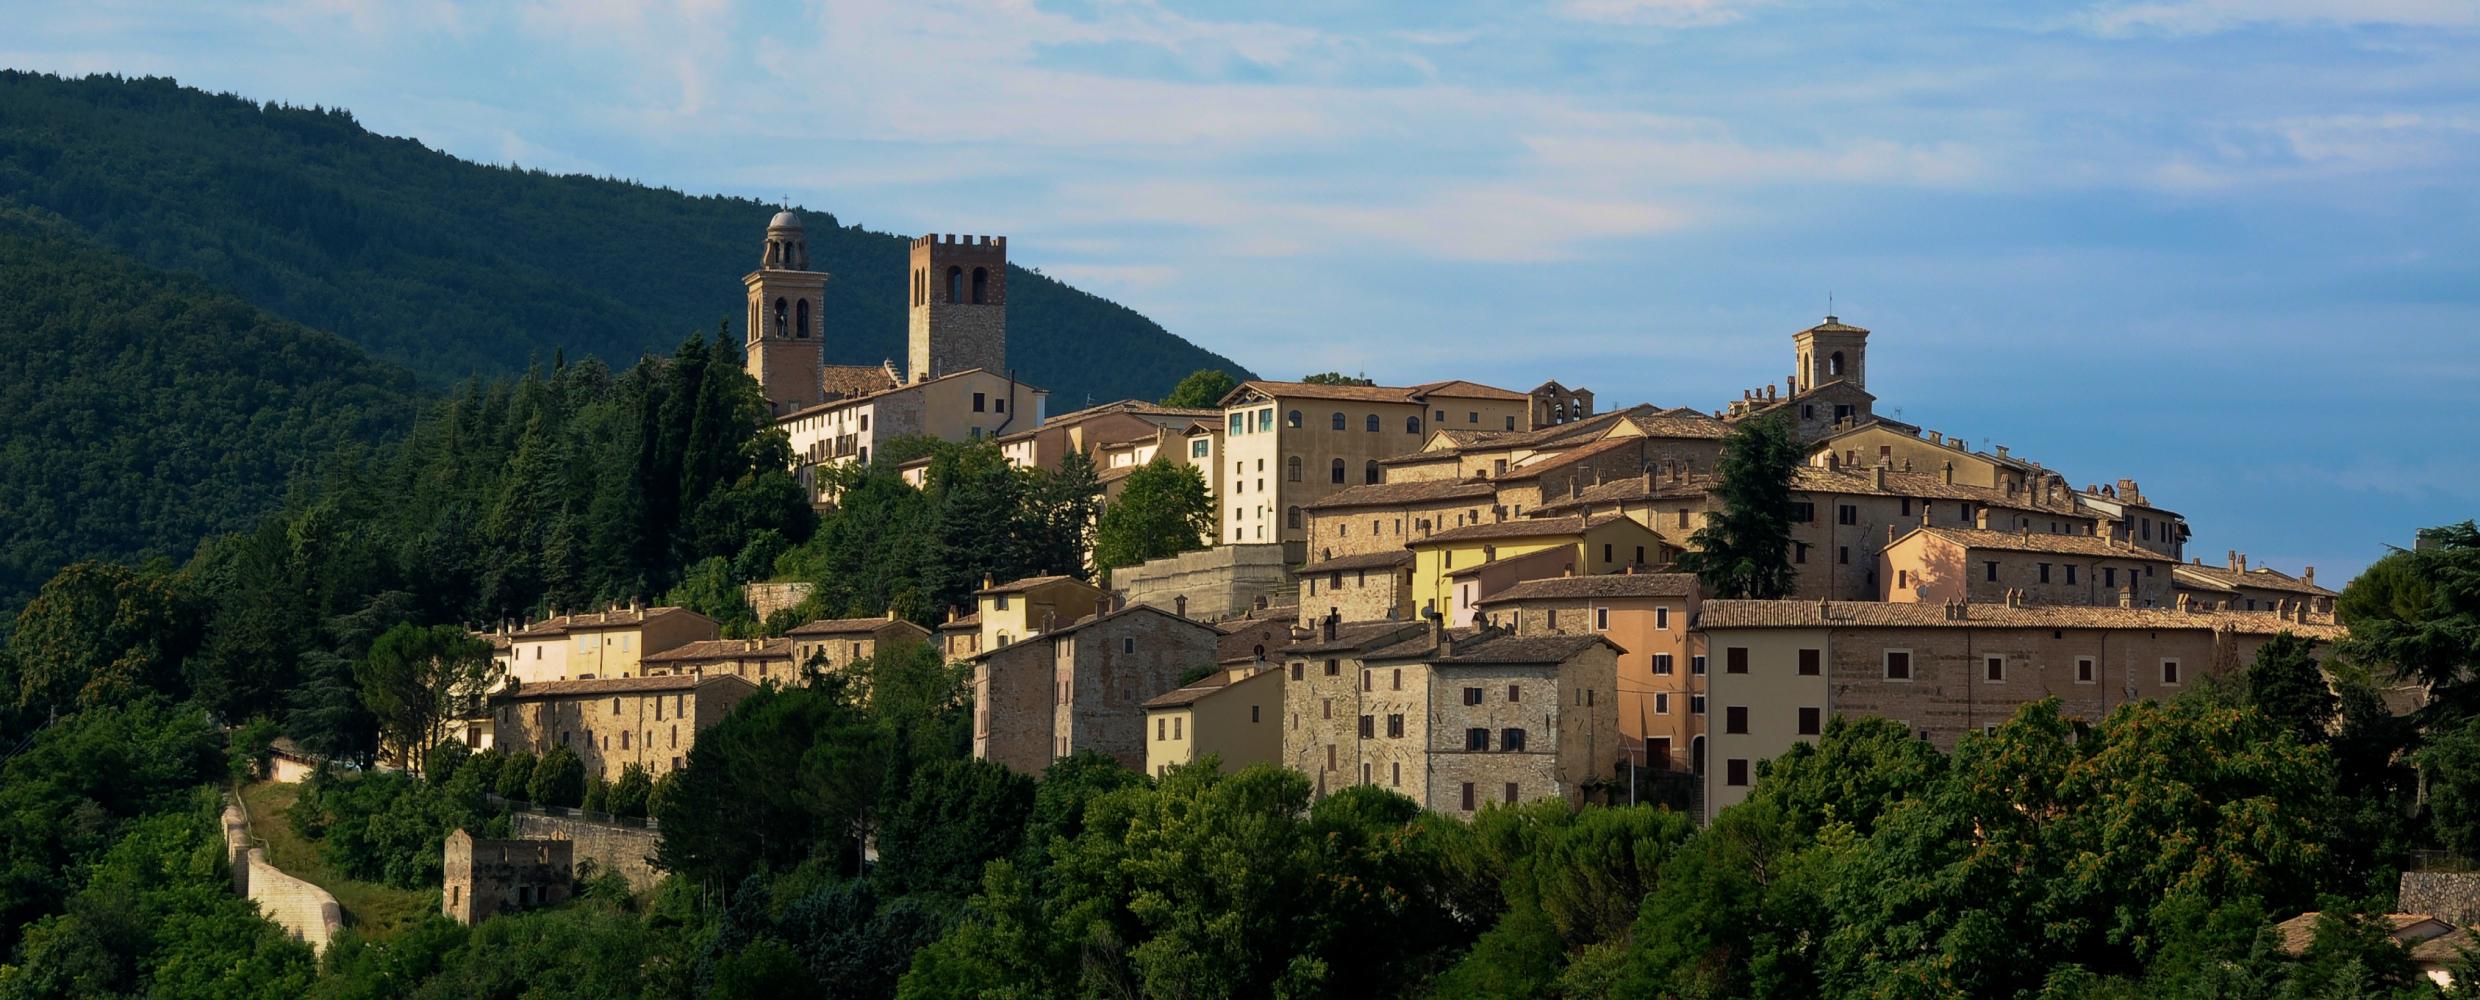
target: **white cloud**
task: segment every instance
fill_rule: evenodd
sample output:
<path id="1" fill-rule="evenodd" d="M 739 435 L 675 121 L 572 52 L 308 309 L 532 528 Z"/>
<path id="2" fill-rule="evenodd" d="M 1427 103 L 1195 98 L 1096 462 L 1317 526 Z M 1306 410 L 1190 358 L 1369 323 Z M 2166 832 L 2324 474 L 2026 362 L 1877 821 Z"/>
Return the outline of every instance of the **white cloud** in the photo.
<path id="1" fill-rule="evenodd" d="M 2082 20 L 2092 30 L 2107 37 L 2135 34 L 2203 35 L 2256 25 L 2323 26 L 2396 26 L 2434 28 L 2480 28 L 2480 4 L 2467 0 L 2160 0 L 2156 2 L 2112 3 L 2087 11 Z"/>
<path id="2" fill-rule="evenodd" d="M 1569 17 L 1594 23 L 1672 28 L 1706 27 L 1734 22 L 1744 17 L 1747 8 L 1761 5 L 1761 0 L 1565 0 L 1560 9 Z"/>

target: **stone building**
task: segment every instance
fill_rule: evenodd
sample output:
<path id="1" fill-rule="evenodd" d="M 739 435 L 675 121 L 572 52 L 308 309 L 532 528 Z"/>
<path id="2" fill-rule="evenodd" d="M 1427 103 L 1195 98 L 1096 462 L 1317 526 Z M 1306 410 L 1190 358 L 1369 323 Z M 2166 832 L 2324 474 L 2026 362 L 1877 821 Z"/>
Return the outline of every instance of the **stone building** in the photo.
<path id="1" fill-rule="evenodd" d="M 1658 537 L 1639 523 L 1616 513 L 1591 517 L 1529 518 L 1455 528 L 1412 540 L 1408 545 L 1414 556 L 1410 598 L 1415 616 L 1434 611 L 1446 616 L 1451 626 L 1469 623 L 1479 601 L 1516 582 L 1565 575 L 1590 575 L 1667 564 L 1671 557 Z"/>
<path id="2" fill-rule="evenodd" d="M 1692 627 L 1701 604 L 1699 583 L 1694 575 L 1670 573 L 1625 573 L 1551 578 L 1520 583 L 1479 602 L 1484 617 L 1520 635 L 1599 635 L 1619 648 L 1615 694 L 1623 759 L 1652 770 L 1688 770 L 1702 757 L 1705 638 Z"/>
<path id="3" fill-rule="evenodd" d="M 543 754 L 558 746 L 567 746 L 583 760 L 587 773 L 615 780 L 627 764 L 638 763 L 655 777 L 681 768 L 699 732 L 721 720 L 756 687 L 749 679 L 727 675 L 676 674 L 525 683 L 491 697 L 498 746 L 505 751 Z"/>
<path id="4" fill-rule="evenodd" d="M 2335 626 L 2281 620 L 2275 616 L 2149 608 L 2074 607 L 2015 604 L 1708 600 L 1698 618 L 1709 650 L 1709 764 L 1705 772 L 1705 817 L 1745 798 L 1757 763 L 1818 734 L 1833 715 L 1896 719 L 1923 738 L 1951 752 L 1966 733 L 1990 731 L 2029 702 L 2055 696 L 2070 716 L 2097 721 L 2122 703 L 2173 695 L 2200 679 L 2242 667 L 2265 641 L 2285 630 L 2322 643 L 2341 637 Z"/>
<path id="5" fill-rule="evenodd" d="M 1312 776 L 1321 797 L 1354 782 L 1391 788 L 1440 813 L 1469 815 L 1485 804 L 1555 798 L 1581 805 L 1593 788 L 1609 781 L 1619 760 L 1615 646 L 1599 635 L 1518 637 L 1493 627 L 1463 632 L 1427 623 L 1322 623 L 1319 636 L 1286 651 L 1284 763 Z"/>
<path id="6" fill-rule="evenodd" d="M 951 663 L 968 658 L 982 651 L 981 617 L 978 612 L 962 616 L 951 606 L 947 620 L 934 631 L 942 657 Z"/>
<path id="7" fill-rule="evenodd" d="M 1093 615 L 1108 595 L 1099 588 L 1069 576 L 1052 575 L 1026 578 L 993 585 L 986 580 L 984 588 L 976 592 L 980 632 L 979 651 L 991 651 Z"/>
<path id="8" fill-rule="evenodd" d="M 788 684 L 798 679 L 791 641 L 783 639 L 717 639 L 690 643 L 644 657 L 642 665 L 645 676 L 681 676 L 728 675 L 762 683 L 770 680 Z"/>
<path id="9" fill-rule="evenodd" d="M 1778 395 L 1772 385 L 1745 392 L 1727 406 L 1724 418 L 1733 422 L 1757 416 L 1779 413 L 1789 416 L 1801 441 L 1816 441 L 1876 419 L 1872 408 L 1876 398 L 1865 389 L 1867 329 L 1841 323 L 1838 318 L 1829 314 L 1822 323 L 1794 334 L 1795 370 Z"/>
<path id="10" fill-rule="evenodd" d="M 1882 599 L 1890 602 L 1941 604 L 1958 600 L 1988 605 L 2008 603 L 2010 593 L 2025 603 L 2068 606 L 2160 608 L 2171 605 L 2173 563 L 2166 556 L 2105 537 L 2020 531 L 1916 527 L 1885 547 L 1878 574 L 1890 586 Z"/>
<path id="11" fill-rule="evenodd" d="M 1538 428 L 1558 425 L 1585 419 L 1594 414 L 1594 392 L 1583 388 L 1570 389 L 1551 379 L 1530 391 L 1530 426 Z"/>
<path id="12" fill-rule="evenodd" d="M 1225 430 L 1222 444 L 1224 472 L 1216 495 L 1225 543 L 1285 543 L 1289 563 L 1306 560 L 1306 506 L 1348 487 L 1381 482 L 1380 460 L 1417 449 L 1431 428 L 1450 425 L 1493 430 L 1522 430 L 1530 415 L 1527 395 L 1468 382 L 1448 381 L 1409 387 L 1355 386 L 1252 380 L 1233 389 L 1222 401 Z"/>
<path id="13" fill-rule="evenodd" d="M 830 275 L 809 270 L 804 226 L 795 212 L 779 211 L 768 224 L 760 267 L 744 277 L 747 305 L 745 348 L 747 369 L 775 414 L 780 416 L 823 402 L 824 291 Z"/>
<path id="14" fill-rule="evenodd" d="M 1267 661 L 1244 660 L 1222 665 L 1202 679 L 1145 701 L 1146 772 L 1157 776 L 1210 754 L 1218 757 L 1220 770 L 1228 774 L 1254 763 L 1278 763 L 1281 756 L 1282 685 L 1280 672 Z"/>
<path id="15" fill-rule="evenodd" d="M 1068 453 L 1080 453 L 1095 459 L 1099 469 L 1109 467 L 1096 455 L 1109 445 L 1140 440 L 1153 440 L 1159 432 L 1169 432 L 1184 445 L 1189 431 L 1201 425 L 1210 427 L 1222 417 L 1219 409 L 1174 408 L 1131 398 L 1048 417 L 1038 427 L 1028 428 L 996 438 L 1003 457 L 1013 464 L 1025 468 L 1057 469 Z M 1154 454 L 1134 459 L 1138 462 L 1153 460 Z M 1184 457 L 1183 450 L 1172 457 Z"/>
<path id="16" fill-rule="evenodd" d="M 908 368 L 915 382 L 976 369 L 991 372 L 1006 372 L 1005 310 L 1007 278 L 1006 237 L 930 234 L 913 239 L 910 252 L 910 301 L 908 305 Z"/>
<path id="17" fill-rule="evenodd" d="M 855 661 L 875 656 L 880 650 L 891 650 L 905 644 L 929 642 L 933 637 L 930 631 L 898 617 L 891 611 L 883 617 L 850 619 L 818 619 L 790 629 L 787 633 L 792 649 L 792 661 L 797 670 L 830 672 L 844 669 Z"/>
<path id="18" fill-rule="evenodd" d="M 1416 557 L 1410 550 L 1400 549 L 1335 557 L 1307 564 L 1297 571 L 1298 621 L 1305 627 L 1329 616 L 1354 621 L 1413 618 L 1416 607 L 1412 584 Z"/>
<path id="19" fill-rule="evenodd" d="M 1215 662 L 1222 633 L 1213 627 L 1149 605 L 1131 605 L 989 647 L 973 656 L 974 755 L 1028 774 L 1038 774 L 1053 761 L 1080 751 L 1100 752 L 1135 770 L 1146 767 L 1144 702 L 1178 687 L 1182 673 Z"/>
<path id="20" fill-rule="evenodd" d="M 713 619 L 679 606 L 642 608 L 633 602 L 625 607 L 615 606 L 598 612 L 555 614 L 511 634 L 508 676 L 521 683 L 635 676 L 641 659 L 647 654 L 719 637 L 719 626 Z"/>
<path id="21" fill-rule="evenodd" d="M 2333 621 L 2336 592 L 2316 585 L 2314 566 L 2308 566 L 2296 577 L 2263 566 L 2249 567 L 2246 554 L 2231 550 L 2225 567 L 2209 567 L 2199 560 L 2173 568 L 2173 590 L 2193 605 L 2231 611 L 2272 612 L 2296 609 L 2314 620 Z"/>
<path id="22" fill-rule="evenodd" d="M 552 906 L 568 899 L 573 892 L 573 843 L 565 840 L 481 839 L 460 828 L 448 835 L 444 842 L 442 913 L 459 924 L 470 926 L 496 915 Z"/>

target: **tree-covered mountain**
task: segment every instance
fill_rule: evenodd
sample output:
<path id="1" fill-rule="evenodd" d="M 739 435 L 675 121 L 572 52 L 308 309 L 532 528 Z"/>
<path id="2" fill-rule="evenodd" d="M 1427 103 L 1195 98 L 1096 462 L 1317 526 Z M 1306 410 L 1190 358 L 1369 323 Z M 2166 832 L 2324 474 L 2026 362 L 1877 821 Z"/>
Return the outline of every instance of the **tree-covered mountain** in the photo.
<path id="1" fill-rule="evenodd" d="M 76 559 L 186 558 L 203 535 L 246 527 L 279 503 L 290 475 L 305 462 L 358 442 L 375 443 L 401 434 L 413 416 L 416 379 L 402 367 L 374 361 L 351 343 L 269 314 L 194 277 L 163 273 L 98 245 L 57 218 L 0 200 L 0 609 L 13 608 L 61 565 Z"/>
<path id="2" fill-rule="evenodd" d="M 170 80 L 0 72 L 0 197 L 54 212 L 148 265 L 195 274 L 280 316 L 339 335 L 436 383 L 519 368 L 535 358 L 600 356 L 617 369 L 742 313 L 739 277 L 755 266 L 771 206 L 747 199 L 688 195 L 627 182 L 473 164 L 407 139 L 373 135 L 342 110 L 290 108 L 185 88 Z M 1017 267 L 1009 275 L 1010 358 L 1020 377 L 1054 391 L 1064 410 L 1087 399 L 1158 398 L 1193 370 L 1212 367 L 1247 376 L 1244 369 L 1165 331 L 1133 310 Z M 826 212 L 804 209 L 813 266 L 834 274 L 826 306 L 829 361 L 867 364 L 904 357 L 907 242 L 901 237 L 842 225 Z M 969 232 L 974 220 L 958 218 L 949 228 Z"/>

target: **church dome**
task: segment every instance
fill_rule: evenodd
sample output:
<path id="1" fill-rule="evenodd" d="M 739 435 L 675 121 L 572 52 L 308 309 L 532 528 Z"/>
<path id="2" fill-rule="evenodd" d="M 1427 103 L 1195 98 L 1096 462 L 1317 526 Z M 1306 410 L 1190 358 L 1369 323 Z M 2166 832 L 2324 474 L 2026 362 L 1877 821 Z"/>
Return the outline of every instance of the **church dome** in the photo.
<path id="1" fill-rule="evenodd" d="M 769 224 L 768 229 L 802 229 L 803 227 L 800 217 L 788 210 L 783 210 L 775 214 Z"/>

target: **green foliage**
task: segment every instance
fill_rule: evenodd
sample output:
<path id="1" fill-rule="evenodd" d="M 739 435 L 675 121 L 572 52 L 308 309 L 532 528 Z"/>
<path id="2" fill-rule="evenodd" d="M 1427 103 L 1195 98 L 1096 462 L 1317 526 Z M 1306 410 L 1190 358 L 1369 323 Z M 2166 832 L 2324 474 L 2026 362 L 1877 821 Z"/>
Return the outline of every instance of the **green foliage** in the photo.
<path id="1" fill-rule="evenodd" d="M 527 799 L 538 806 L 578 807 L 583 804 L 587 784 L 583 763 L 575 753 L 563 744 L 547 751 L 532 769 L 527 786 Z"/>
<path id="2" fill-rule="evenodd" d="M 913 774 L 902 796 L 887 809 L 879 824 L 880 863 L 872 875 L 877 883 L 893 893 L 938 892 L 961 898 L 977 888 L 984 863 L 1016 853 L 1035 800 L 1035 781 L 989 761 L 961 758 L 936 761 Z"/>
<path id="3" fill-rule="evenodd" d="M 494 793 L 505 799 L 530 801 L 533 775 L 537 764 L 537 758 L 528 751 L 516 751 L 508 755 L 501 765 L 491 788 Z"/>
<path id="4" fill-rule="evenodd" d="M 227 733 L 226 754 L 229 765 L 229 777 L 235 781 L 256 780 L 264 776 L 272 760 L 271 744 L 281 730 L 270 718 L 258 717 Z"/>
<path id="5" fill-rule="evenodd" d="M 2458 719 L 2480 715 L 2480 525 L 2470 522 L 2427 529 L 2421 534 L 2435 545 L 2388 558 L 2401 560 L 2354 596 L 2346 589 L 2345 598 L 2354 611 L 2350 632 L 2338 651 L 2354 660 L 2389 669 L 2396 680 L 2416 680 L 2427 686 L 2432 699 L 2424 714 L 2432 718 Z"/>
<path id="6" fill-rule="evenodd" d="M 641 764 L 632 762 L 624 766 L 622 773 L 611 785 L 604 796 L 604 810 L 616 816 L 640 819 L 648 815 L 647 809 L 653 788 L 653 782 L 649 774 Z"/>
<path id="7" fill-rule="evenodd" d="M 355 668 L 364 704 L 379 721 L 382 753 L 390 753 L 417 770 L 425 766 L 426 750 L 439 746 L 448 722 L 460 711 L 475 704 L 499 678 L 488 644 L 457 626 L 418 627 L 407 622 L 383 633 Z"/>
<path id="8" fill-rule="evenodd" d="M 349 777 L 323 772 L 306 784 L 287 817 L 297 831 L 318 842 L 325 861 L 347 876 L 403 889 L 435 888 L 441 876 L 442 846 L 447 835 L 460 827 L 484 836 L 497 813 L 483 801 L 478 778 L 435 784 L 398 773 L 372 772 Z"/>
<path id="9" fill-rule="evenodd" d="M 1158 460 L 1139 467 L 1126 477 L 1120 497 L 1103 510 L 1094 543 L 1094 561 L 1100 568 L 1118 568 L 1203 547 L 1216 525 L 1215 507 L 1201 473 L 1193 466 Z"/>
<path id="10" fill-rule="evenodd" d="M 2480 858 L 2480 717 L 2431 734 L 2415 759 L 2428 778 L 2428 802 L 2435 835 L 2444 846 L 2465 858 Z"/>
<path id="11" fill-rule="evenodd" d="M 192 602 L 180 592 L 173 574 L 157 569 L 134 570 L 109 563 L 83 562 L 68 567 L 52 578 L 19 615 L 8 642 L 18 681 L 16 706 L 32 714 L 127 701 L 151 691 L 180 692 L 179 663 L 194 640 Z"/>
<path id="12" fill-rule="evenodd" d="M 1791 480 L 1803 456 L 1791 421 L 1778 414 L 1741 421 L 1726 438 L 1718 460 L 1713 494 L 1720 508 L 1689 538 L 1694 550 L 1681 556 L 1680 567 L 1699 576 L 1709 596 L 1724 598 L 1776 599 L 1789 595 L 1795 576 L 1791 561 L 1793 511 Z"/>
<path id="13" fill-rule="evenodd" d="M 185 557 L 204 535 L 244 528 L 282 500 L 287 475 L 341 445 L 374 443 L 401 431 L 413 414 L 412 378 L 399 368 L 374 362 L 344 340 L 276 318 L 191 276 L 150 268 L 77 233 L 76 226 L 19 202 L 32 110 L 15 102 L 20 76 L 0 76 L 0 102 L 13 110 L 0 132 L 0 413 L 0 537 L 0 611 L 16 608 L 57 568 L 79 559 L 129 560 Z M 210 254 L 223 240 L 211 239 L 184 248 Z M 145 252 L 173 249 L 144 235 Z M 92 207 L 110 213 L 126 206 L 107 200 Z"/>
<path id="14" fill-rule="evenodd" d="M 2248 703 L 2260 714 L 2287 728 L 2302 744 L 2320 744 L 2331 740 L 2339 706 L 2328 681 L 2312 654 L 2314 644 L 2296 635 L 2285 631 L 2262 645 L 2242 676 Z"/>
<path id="15" fill-rule="evenodd" d="M 1375 381 L 1366 377 L 1346 376 L 1339 372 L 1331 371 L 1305 375 L 1299 380 L 1306 384 L 1345 386 L 1375 386 Z"/>
<path id="16" fill-rule="evenodd" d="M 1232 375 L 1220 369 L 1204 368 L 1193 372 L 1180 380 L 1170 393 L 1161 399 L 1161 406 L 1194 409 L 1218 408 L 1222 399 L 1239 383 Z"/>
<path id="17" fill-rule="evenodd" d="M 579 806 L 589 812 L 607 812 L 608 784 L 598 772 L 588 775 L 585 780 L 585 787 Z"/>
<path id="18" fill-rule="evenodd" d="M 2335 601 L 2337 620 L 2345 626 L 2359 627 L 2379 621 L 2405 622 L 2420 618 L 2429 606 L 2434 590 L 2417 557 L 2411 551 L 2394 551 L 2375 561 L 2348 583 Z"/>
<path id="19" fill-rule="evenodd" d="M 373 352 L 440 378 L 512 368 L 557 356 L 624 364 L 663 345 L 660 336 L 741 313 L 737 277 L 756 263 L 760 231 L 777 206 L 741 198 L 697 197 L 623 181 L 466 163 L 407 140 L 372 135 L 343 110 L 285 107 L 181 88 L 171 80 L 91 77 L 79 81 L 14 71 L 0 78 L 0 100 L 13 110 L 0 135 L 0 197 L 47 208 L 157 267 L 197 274 L 291 320 L 344 334 Z M 1154 398 L 1185 373 L 1201 367 L 1241 368 L 1175 337 L 1133 311 L 1021 267 L 1007 275 L 1009 333 L 1020 376 L 1065 398 Z M 837 276 L 823 316 L 835 361 L 863 364 L 905 355 L 906 238 L 841 225 L 825 212 L 805 211 L 811 266 Z"/>

